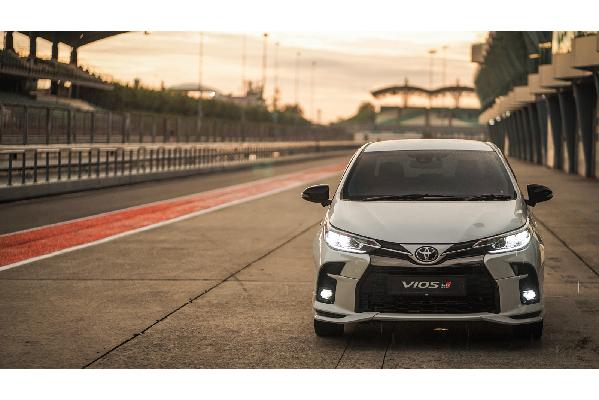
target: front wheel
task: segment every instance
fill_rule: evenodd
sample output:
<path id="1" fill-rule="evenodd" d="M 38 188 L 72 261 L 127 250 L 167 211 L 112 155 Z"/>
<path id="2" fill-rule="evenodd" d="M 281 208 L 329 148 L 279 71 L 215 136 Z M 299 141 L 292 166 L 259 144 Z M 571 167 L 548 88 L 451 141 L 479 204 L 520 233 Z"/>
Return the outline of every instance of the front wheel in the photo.
<path id="1" fill-rule="evenodd" d="M 344 332 L 344 324 L 339 324 L 322 321 L 314 319 L 314 330 L 316 335 L 320 337 L 331 337 L 342 336 Z"/>
<path id="2" fill-rule="evenodd" d="M 539 322 L 527 323 L 529 324 L 516 325 L 513 327 L 514 331 L 514 335 L 519 338 L 536 340 L 540 340 L 542 336 L 543 332 L 543 321 L 537 321 Z"/>

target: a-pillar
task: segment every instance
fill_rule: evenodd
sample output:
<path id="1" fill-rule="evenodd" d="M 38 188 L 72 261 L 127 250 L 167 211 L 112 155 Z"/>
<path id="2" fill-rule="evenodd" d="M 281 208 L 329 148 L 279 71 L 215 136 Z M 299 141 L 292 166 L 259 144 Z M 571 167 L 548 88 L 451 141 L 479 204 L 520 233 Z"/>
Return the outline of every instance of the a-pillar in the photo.
<path id="1" fill-rule="evenodd" d="M 58 43 L 59 45 L 56 35 L 56 33 L 53 33 L 52 36 L 51 61 L 58 62 Z M 50 88 L 50 92 L 53 96 L 58 94 L 58 82 L 52 79 Z"/>
<path id="2" fill-rule="evenodd" d="M 551 130 L 553 146 L 553 167 L 556 169 L 562 170 L 564 166 L 563 163 L 563 145 L 564 139 L 562 133 L 563 133 L 562 120 L 559 102 L 558 95 L 554 94 L 546 95 L 547 106 L 549 118 L 551 125 Z"/>
<path id="3" fill-rule="evenodd" d="M 541 99 L 536 102 L 537 117 L 539 126 L 540 142 L 540 164 L 546 165 L 548 161 L 547 158 L 547 131 L 548 133 L 547 124 L 548 124 L 547 117 L 547 107 L 545 99 Z"/>
<path id="4" fill-rule="evenodd" d="M 14 51 L 14 44 L 13 31 L 6 31 L 5 36 L 4 50 L 9 50 Z"/>
<path id="5" fill-rule="evenodd" d="M 563 90 L 558 94 L 560 111 L 562 118 L 562 134 L 565 139 L 566 145 L 566 150 L 568 157 L 567 172 L 571 174 L 577 174 L 577 167 L 578 161 L 577 154 L 576 115 L 576 109 L 573 94 L 571 90 Z"/>
<path id="6" fill-rule="evenodd" d="M 584 165 L 584 176 L 589 177 L 594 176 L 595 153 L 594 124 L 596 109 L 596 105 L 597 97 L 594 86 L 592 81 L 582 80 L 572 84 L 576 108 L 577 122 L 583 147 Z"/>

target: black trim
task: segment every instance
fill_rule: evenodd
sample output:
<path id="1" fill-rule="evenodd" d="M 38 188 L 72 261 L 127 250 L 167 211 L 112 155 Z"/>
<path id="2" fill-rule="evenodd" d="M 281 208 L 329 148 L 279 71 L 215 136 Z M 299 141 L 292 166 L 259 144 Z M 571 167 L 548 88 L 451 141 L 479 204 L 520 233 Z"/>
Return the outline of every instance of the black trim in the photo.
<path id="1" fill-rule="evenodd" d="M 329 274 L 334 275 L 340 275 L 342 270 L 345 265 L 345 262 L 330 262 L 322 265 L 319 272 L 318 277 L 316 288 L 316 301 L 323 303 L 329 304 L 333 304 L 335 300 L 336 283 L 338 282 L 333 278 L 327 275 Z M 320 296 L 321 289 L 326 289 L 324 288 L 333 290 L 333 296 L 329 299 L 325 299 Z"/>
<path id="2" fill-rule="evenodd" d="M 536 270 L 533 265 L 526 263 L 509 263 L 516 276 L 526 275 L 526 277 L 519 280 L 520 300 L 522 304 L 535 304 L 540 302 L 540 294 L 538 276 Z M 531 289 L 535 291 L 537 295 L 535 299 L 531 300 L 526 300 L 523 296 L 523 291 Z"/>
<path id="3" fill-rule="evenodd" d="M 329 312 L 318 310 L 316 310 L 316 314 L 320 316 L 331 318 L 335 318 L 337 319 L 345 317 L 345 315 Z"/>
<path id="4" fill-rule="evenodd" d="M 372 255 L 408 260 L 416 265 L 429 265 L 433 266 L 451 260 L 470 257 L 487 255 L 491 247 L 487 246 L 473 247 L 480 239 L 458 243 L 452 245 L 440 255 L 437 262 L 430 264 L 420 264 L 411 257 L 411 253 L 404 247 L 401 244 L 373 239 L 377 241 L 382 247 L 374 250 L 368 253 Z"/>
<path id="5" fill-rule="evenodd" d="M 516 319 L 518 320 L 523 319 L 527 319 L 536 317 L 540 315 L 542 311 L 538 311 L 538 312 L 529 313 L 511 316 L 509 317 L 512 319 Z"/>
<path id="6" fill-rule="evenodd" d="M 493 313 L 500 313 L 499 287 L 482 261 L 464 262 L 442 267 L 428 266 L 400 267 L 388 267 L 369 265 L 357 284 L 355 292 L 355 312 L 361 312 L 415 313 L 424 314 L 462 314 L 486 312 Z M 445 296 L 404 296 L 392 295 L 388 293 L 388 283 L 391 275 L 451 276 L 462 276 L 466 278 L 466 296 L 449 297 Z"/>

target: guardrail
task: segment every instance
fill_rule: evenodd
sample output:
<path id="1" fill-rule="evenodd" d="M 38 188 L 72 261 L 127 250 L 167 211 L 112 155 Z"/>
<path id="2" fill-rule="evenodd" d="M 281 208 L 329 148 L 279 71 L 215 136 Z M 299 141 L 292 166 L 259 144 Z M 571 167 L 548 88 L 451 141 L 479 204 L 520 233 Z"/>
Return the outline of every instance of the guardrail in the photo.
<path id="1" fill-rule="evenodd" d="M 262 161 L 282 159 L 291 159 L 296 156 L 326 152 L 355 149 L 359 144 L 352 141 L 332 142 L 260 143 L 212 143 L 185 145 L 131 146 L 110 146 L 38 147 L 24 146 L 0 149 L 0 186 L 11 187 L 56 183 L 67 181 L 87 180 L 138 175 L 149 175 L 175 171 L 197 171 L 251 165 Z"/>
<path id="2" fill-rule="evenodd" d="M 342 128 L 316 125 L 297 125 L 204 118 L 199 125 L 195 116 L 181 116 L 135 112 L 125 113 L 102 111 L 81 111 L 66 108 L 7 104 L 0 104 L 0 143 L 5 145 L 101 143 L 107 144 L 146 143 L 235 142 L 316 141 L 351 140 L 351 135 Z"/>

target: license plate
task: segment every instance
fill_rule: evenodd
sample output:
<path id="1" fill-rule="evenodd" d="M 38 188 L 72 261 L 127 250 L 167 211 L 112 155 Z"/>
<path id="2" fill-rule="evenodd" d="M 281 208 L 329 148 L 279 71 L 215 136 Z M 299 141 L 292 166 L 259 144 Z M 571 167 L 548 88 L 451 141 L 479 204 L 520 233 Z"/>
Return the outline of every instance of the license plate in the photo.
<path id="1" fill-rule="evenodd" d="M 465 278 L 458 276 L 391 276 L 389 282 L 389 293 L 393 295 L 418 296 L 466 296 L 466 291 Z"/>

